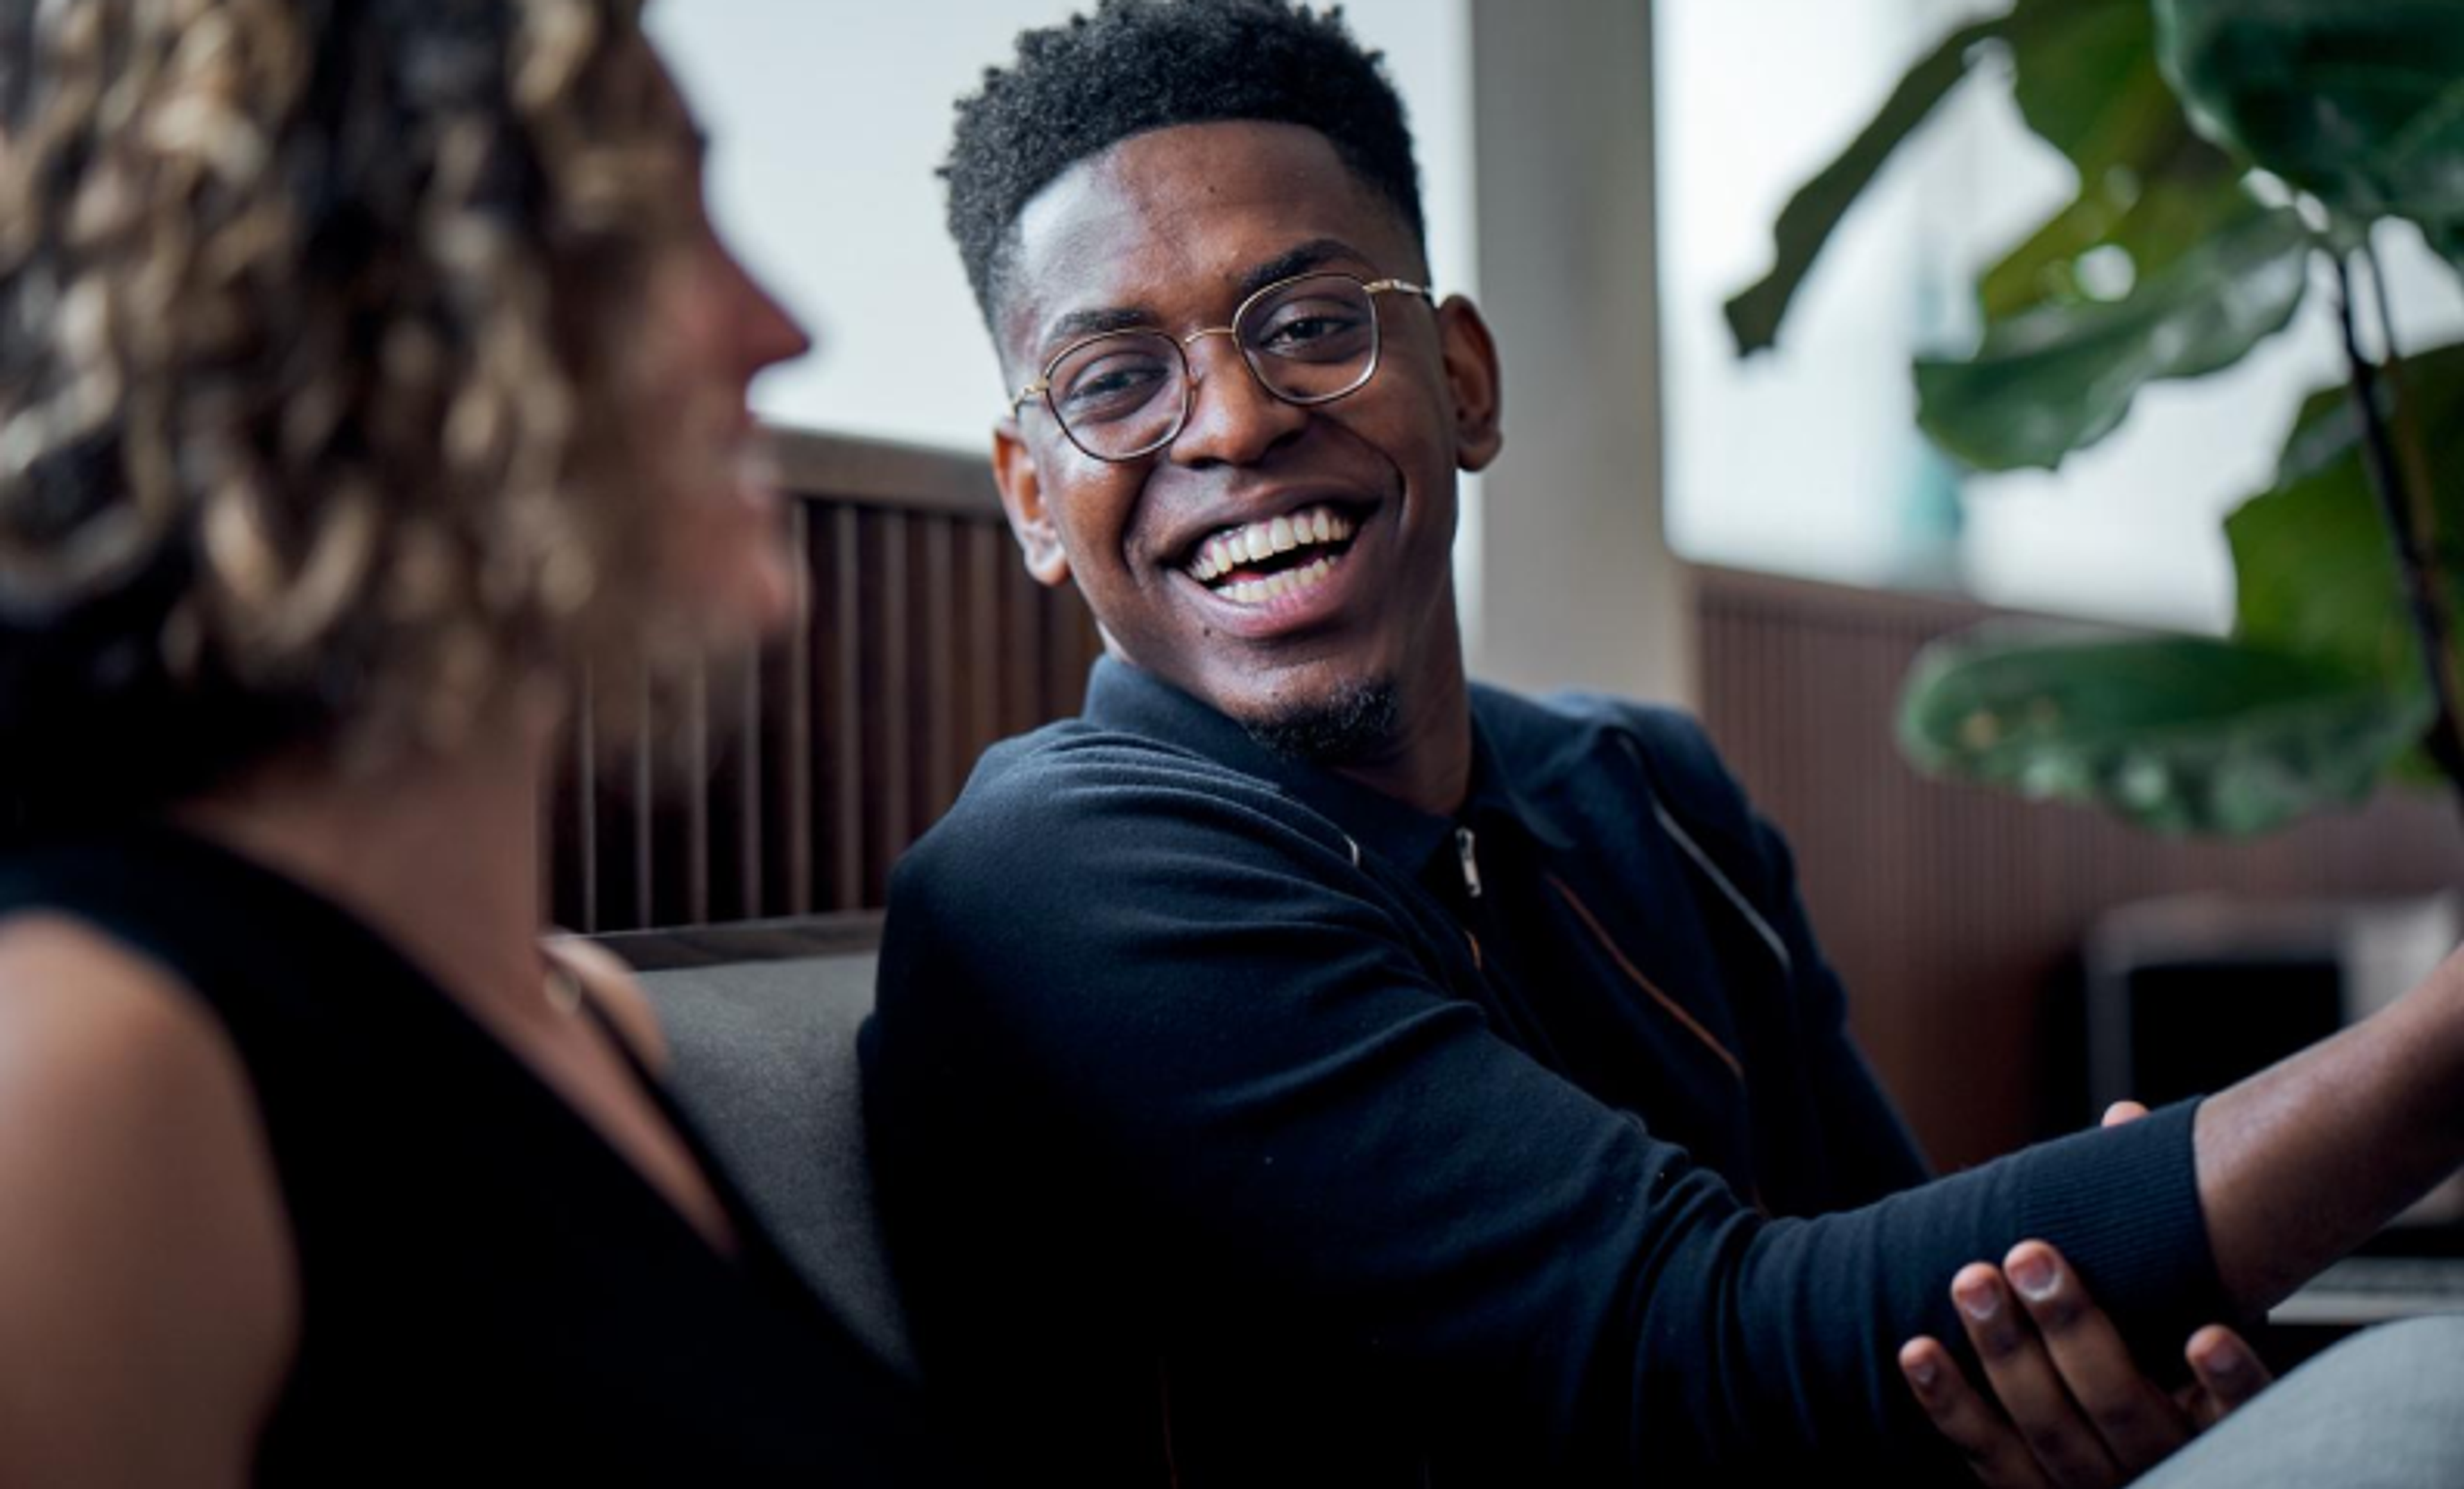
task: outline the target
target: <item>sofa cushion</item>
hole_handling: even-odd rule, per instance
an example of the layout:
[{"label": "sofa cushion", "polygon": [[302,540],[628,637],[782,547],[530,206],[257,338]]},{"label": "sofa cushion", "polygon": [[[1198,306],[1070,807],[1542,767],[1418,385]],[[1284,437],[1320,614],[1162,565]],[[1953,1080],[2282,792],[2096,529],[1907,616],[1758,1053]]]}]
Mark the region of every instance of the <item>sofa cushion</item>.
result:
[{"label": "sofa cushion", "polygon": [[855,1337],[904,1376],[916,1373],[902,1309],[880,1237],[865,1141],[856,1035],[873,1001],[874,954],[858,952],[643,971],[639,974],[670,1037],[672,1089],[790,1259]]}]

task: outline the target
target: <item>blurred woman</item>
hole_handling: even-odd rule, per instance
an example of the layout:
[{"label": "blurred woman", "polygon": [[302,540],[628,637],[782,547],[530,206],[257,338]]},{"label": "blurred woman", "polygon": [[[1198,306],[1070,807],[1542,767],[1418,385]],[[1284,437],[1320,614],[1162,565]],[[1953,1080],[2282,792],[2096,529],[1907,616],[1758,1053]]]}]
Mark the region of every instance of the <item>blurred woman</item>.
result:
[{"label": "blurred woman", "polygon": [[715,238],[699,202],[700,141],[627,0],[0,0],[0,788],[25,801],[0,860],[0,1483],[882,1481],[913,1444],[911,1406],[801,1285],[663,1091],[648,1005],[612,966],[541,949],[537,793],[569,678],[592,658],[744,641],[783,620],[792,593],[774,496],[753,480],[747,382],[808,343]]}]

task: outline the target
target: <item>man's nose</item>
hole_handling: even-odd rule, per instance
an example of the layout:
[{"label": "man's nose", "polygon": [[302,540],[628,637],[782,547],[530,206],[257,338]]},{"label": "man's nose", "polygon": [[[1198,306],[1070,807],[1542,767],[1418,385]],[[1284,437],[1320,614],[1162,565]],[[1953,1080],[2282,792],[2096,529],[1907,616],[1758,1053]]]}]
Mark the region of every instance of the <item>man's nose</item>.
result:
[{"label": "man's nose", "polygon": [[1174,462],[1191,466],[1253,464],[1277,446],[1299,433],[1309,418],[1309,410],[1275,397],[1256,377],[1229,328],[1212,328],[1195,333],[1183,343],[1193,383],[1188,419],[1167,450]]}]

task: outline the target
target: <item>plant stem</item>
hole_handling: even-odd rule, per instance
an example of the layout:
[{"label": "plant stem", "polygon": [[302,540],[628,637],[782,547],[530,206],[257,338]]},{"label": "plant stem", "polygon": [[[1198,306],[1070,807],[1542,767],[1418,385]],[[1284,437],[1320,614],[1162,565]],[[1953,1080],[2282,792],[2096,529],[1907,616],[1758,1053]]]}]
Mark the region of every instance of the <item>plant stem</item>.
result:
[{"label": "plant stem", "polygon": [[[2359,343],[2350,263],[2343,253],[2332,253],[2339,294],[2338,315],[2351,389],[2363,435],[2365,465],[2395,545],[2398,565],[2436,711],[2426,744],[2429,754],[2449,783],[2460,816],[2464,814],[2464,712],[2459,712],[2459,676],[2447,592],[2430,554],[2436,522],[2427,483],[2408,480],[2379,398],[2379,368],[2365,355]],[[2397,366],[2396,347],[2391,343],[2385,349],[2391,367]],[[2384,280],[2377,285],[2384,314]],[[2401,390],[2401,368],[2393,374]]]},{"label": "plant stem", "polygon": [[2409,392],[2408,376],[2393,320],[2387,277],[2372,238],[2365,234],[2360,251],[2368,268],[2381,336],[2385,373],[2393,403],[2392,435],[2395,441],[2421,547],[2430,558],[2433,576],[2443,570],[2454,558],[2437,510],[2432,475],[2427,459],[2418,408]]}]

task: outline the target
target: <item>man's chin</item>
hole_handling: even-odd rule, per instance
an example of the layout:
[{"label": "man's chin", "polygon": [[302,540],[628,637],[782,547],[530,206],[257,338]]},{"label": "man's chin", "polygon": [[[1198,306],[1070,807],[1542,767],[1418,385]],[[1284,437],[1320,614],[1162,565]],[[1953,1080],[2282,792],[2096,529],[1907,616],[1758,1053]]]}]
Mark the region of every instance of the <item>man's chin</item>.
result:
[{"label": "man's chin", "polygon": [[1236,721],[1263,747],[1283,757],[1327,766],[1355,765],[1390,753],[1399,727],[1400,715],[1397,688],[1391,678],[1381,677],[1337,685],[1331,692],[1311,700],[1280,703],[1262,712],[1234,714]]}]

